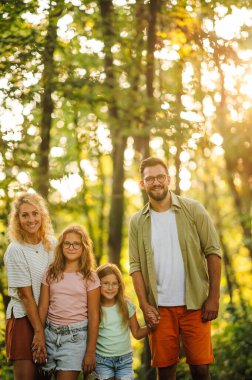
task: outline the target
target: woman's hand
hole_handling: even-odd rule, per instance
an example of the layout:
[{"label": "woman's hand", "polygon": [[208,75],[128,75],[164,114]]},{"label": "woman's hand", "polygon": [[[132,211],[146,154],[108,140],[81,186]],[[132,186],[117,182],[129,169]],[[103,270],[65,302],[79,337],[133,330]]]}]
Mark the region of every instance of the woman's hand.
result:
[{"label": "woman's hand", "polygon": [[42,332],[37,332],[39,333],[35,333],[32,344],[33,359],[35,363],[39,363],[39,364],[43,363],[47,361],[47,355],[45,342],[44,333]]},{"label": "woman's hand", "polygon": [[41,363],[45,362],[47,358],[46,348],[45,344],[44,329],[43,325],[42,325],[38,310],[33,294],[31,286],[26,287],[22,287],[18,288],[19,295],[23,303],[27,313],[30,322],[34,330],[34,336],[31,348],[33,353],[34,361]]}]

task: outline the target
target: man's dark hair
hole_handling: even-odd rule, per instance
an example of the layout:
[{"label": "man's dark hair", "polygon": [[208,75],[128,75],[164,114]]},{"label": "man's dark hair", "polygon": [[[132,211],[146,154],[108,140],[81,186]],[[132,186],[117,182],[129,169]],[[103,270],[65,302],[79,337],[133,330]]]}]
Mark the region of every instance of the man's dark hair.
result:
[{"label": "man's dark hair", "polygon": [[140,170],[141,176],[143,176],[143,172],[146,167],[150,167],[154,166],[159,165],[163,166],[165,169],[167,173],[168,171],[167,165],[164,162],[164,161],[159,158],[153,157],[149,157],[143,160],[142,161],[140,165]]}]

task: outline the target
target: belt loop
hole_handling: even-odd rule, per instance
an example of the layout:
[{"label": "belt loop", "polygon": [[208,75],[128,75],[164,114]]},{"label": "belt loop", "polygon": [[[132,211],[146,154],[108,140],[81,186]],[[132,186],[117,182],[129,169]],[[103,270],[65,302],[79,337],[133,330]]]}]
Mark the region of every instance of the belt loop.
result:
[{"label": "belt loop", "polygon": [[56,346],[59,347],[61,346],[61,335],[59,334],[57,335]]}]

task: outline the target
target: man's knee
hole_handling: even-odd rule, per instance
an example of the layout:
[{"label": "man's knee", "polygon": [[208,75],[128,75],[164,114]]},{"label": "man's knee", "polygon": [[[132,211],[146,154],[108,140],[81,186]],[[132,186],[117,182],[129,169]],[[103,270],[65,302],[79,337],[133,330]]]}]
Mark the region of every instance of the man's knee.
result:
[{"label": "man's knee", "polygon": [[207,364],[205,365],[190,365],[190,369],[193,380],[210,380],[209,370],[209,366]]}]

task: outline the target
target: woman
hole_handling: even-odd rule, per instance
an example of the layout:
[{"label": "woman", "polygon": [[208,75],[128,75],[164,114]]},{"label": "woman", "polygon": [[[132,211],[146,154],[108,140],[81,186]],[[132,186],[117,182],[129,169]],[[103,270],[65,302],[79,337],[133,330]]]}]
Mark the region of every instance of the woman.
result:
[{"label": "woman", "polygon": [[6,346],[7,360],[14,363],[14,380],[34,380],[38,378],[37,368],[33,361],[33,351],[36,351],[36,358],[40,361],[46,357],[44,331],[38,313],[38,304],[40,292],[41,281],[45,270],[51,262],[53,258],[53,251],[56,244],[56,240],[53,236],[53,231],[51,222],[47,208],[43,199],[39,194],[26,192],[19,195],[13,203],[9,221],[8,235],[11,242],[8,247],[4,256],[4,261],[6,268],[8,280],[8,292],[11,299],[7,308],[6,323]]}]

